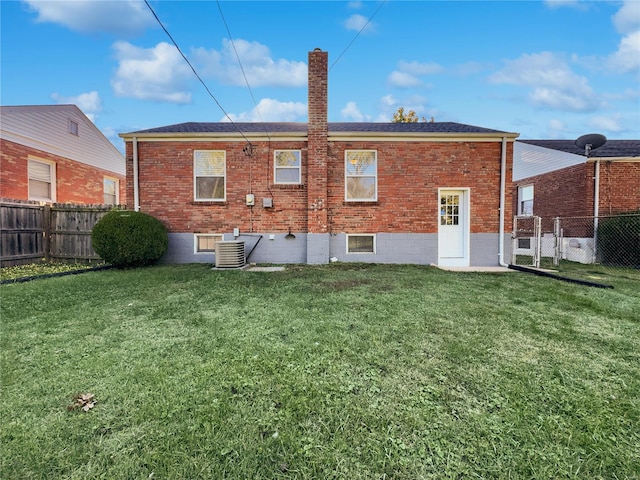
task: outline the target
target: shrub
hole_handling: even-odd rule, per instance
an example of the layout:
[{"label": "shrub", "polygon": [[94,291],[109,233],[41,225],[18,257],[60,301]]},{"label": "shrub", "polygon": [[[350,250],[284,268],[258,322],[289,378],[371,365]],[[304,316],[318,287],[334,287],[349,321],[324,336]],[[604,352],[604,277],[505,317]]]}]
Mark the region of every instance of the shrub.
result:
[{"label": "shrub", "polygon": [[599,257],[599,261],[604,264],[614,265],[628,267],[640,267],[640,211],[636,211],[605,219],[600,221],[597,232],[597,249]]},{"label": "shrub", "polygon": [[96,223],[92,231],[92,245],[96,253],[105,261],[117,267],[127,267],[148,265],[157,261],[166,251],[168,247],[168,237],[164,225],[158,220],[150,215],[140,212],[115,210],[108,213]]}]

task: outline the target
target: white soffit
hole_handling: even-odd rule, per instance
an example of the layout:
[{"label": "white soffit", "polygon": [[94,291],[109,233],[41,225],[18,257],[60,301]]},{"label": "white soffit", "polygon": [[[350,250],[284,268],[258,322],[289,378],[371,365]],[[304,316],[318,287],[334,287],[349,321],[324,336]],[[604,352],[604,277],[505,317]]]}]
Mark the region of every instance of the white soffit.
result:
[{"label": "white soffit", "polygon": [[581,155],[574,154],[552,149],[515,141],[514,146],[513,181],[516,181],[584,163],[586,162],[586,157]]}]

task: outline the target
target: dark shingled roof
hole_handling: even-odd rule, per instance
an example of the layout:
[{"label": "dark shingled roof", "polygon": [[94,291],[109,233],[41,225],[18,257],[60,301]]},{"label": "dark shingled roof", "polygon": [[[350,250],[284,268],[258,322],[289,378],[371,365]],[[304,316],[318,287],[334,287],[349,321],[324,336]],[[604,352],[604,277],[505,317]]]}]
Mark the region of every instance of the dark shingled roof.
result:
[{"label": "dark shingled roof", "polygon": [[[607,140],[605,144],[598,148],[590,151],[589,158],[603,158],[612,157],[621,158],[640,157],[640,140]],[[534,145],[560,151],[585,156],[585,150],[576,146],[575,140],[527,140],[517,139],[518,142]]]},{"label": "dark shingled roof", "polygon": [[[386,133],[493,133],[502,134],[507,132],[451,122],[386,123],[361,122],[328,122],[328,133],[365,133],[369,132]],[[132,132],[130,134],[164,133],[236,133],[240,130],[243,134],[254,133],[265,133],[307,132],[307,123],[287,122],[236,123],[226,122],[188,122]]]}]

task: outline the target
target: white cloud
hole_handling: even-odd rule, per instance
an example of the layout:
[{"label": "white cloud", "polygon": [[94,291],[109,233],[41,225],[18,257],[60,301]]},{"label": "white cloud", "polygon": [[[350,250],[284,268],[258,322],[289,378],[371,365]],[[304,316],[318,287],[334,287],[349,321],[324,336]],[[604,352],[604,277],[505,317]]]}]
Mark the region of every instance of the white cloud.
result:
[{"label": "white cloud", "polygon": [[634,72],[640,70],[640,29],[622,38],[616,52],[609,57],[607,64],[611,69],[624,73]]},{"label": "white cloud", "polygon": [[361,112],[358,107],[356,103],[351,100],[340,112],[342,117],[346,120],[358,122],[367,121],[367,117],[363,114]]},{"label": "white cloud", "polygon": [[389,76],[387,81],[391,85],[397,87],[403,88],[418,87],[423,85],[423,83],[420,79],[415,76],[405,72],[393,71]]},{"label": "white cloud", "polygon": [[391,95],[386,95],[381,98],[379,103],[382,108],[388,108],[393,107],[398,104],[398,100],[394,97]]},{"label": "white cloud", "polygon": [[612,17],[613,23],[619,33],[625,34],[626,33],[631,33],[640,29],[640,2],[637,0],[625,0],[622,5],[619,11]]},{"label": "white cloud", "polygon": [[47,23],[56,23],[81,33],[109,33],[119,35],[133,35],[141,32],[145,29],[155,25],[155,21],[151,13],[143,2],[130,0],[109,1],[103,0],[70,0],[64,1],[24,0],[28,7],[37,14],[36,22]]},{"label": "white cloud", "polygon": [[[297,102],[282,102],[273,99],[265,98],[260,101],[257,107],[250,111],[237,114],[228,114],[233,121],[240,122],[258,122],[262,121],[269,122],[285,122],[304,121],[307,114],[307,105]],[[220,121],[229,121],[226,117]]]},{"label": "white cloud", "polygon": [[[198,70],[200,75],[218,80],[223,84],[241,86],[246,86],[245,75],[251,88],[261,86],[292,87],[306,86],[307,81],[307,65],[303,62],[290,61],[282,59],[276,60],[272,59],[269,48],[259,43],[238,39],[233,42],[224,38],[221,50],[207,50],[203,48],[198,48],[193,50],[194,63],[198,64]],[[238,57],[242,65],[242,69],[238,62]]]},{"label": "white cloud", "polygon": [[56,92],[52,93],[51,98],[58,104],[74,104],[94,123],[98,113],[102,111],[102,102],[97,91],[93,91],[91,92],[85,93],[75,96],[65,96],[61,95]]},{"label": "white cloud", "polygon": [[139,48],[127,42],[117,42],[113,45],[119,65],[111,84],[116,96],[182,104],[191,102],[191,94],[186,88],[187,81],[193,74],[181,55],[173,45],[162,42],[150,49]]},{"label": "white cloud", "polygon": [[588,123],[590,127],[591,127],[598,131],[614,132],[616,133],[621,132],[625,130],[621,125],[619,116],[597,116],[590,119]]},{"label": "white cloud", "polygon": [[444,68],[440,65],[436,63],[422,63],[414,61],[412,62],[400,61],[398,64],[398,70],[393,71],[389,76],[387,80],[390,85],[396,87],[403,88],[420,87],[425,86],[425,83],[418,77],[437,74],[444,72]]},{"label": "white cloud", "polygon": [[524,54],[516,60],[507,60],[504,68],[489,77],[490,82],[498,84],[509,84],[523,86],[532,88],[529,98],[534,105],[560,110],[579,111],[588,111],[596,109],[599,105],[595,93],[588,83],[587,79],[574,73],[562,58],[549,52],[544,52],[536,54]]},{"label": "white cloud", "polygon": [[369,22],[367,18],[361,15],[357,14],[353,14],[344,22],[344,26],[349,30],[353,30],[358,32],[362,31],[362,33],[373,33],[375,30],[375,26],[373,22]]}]

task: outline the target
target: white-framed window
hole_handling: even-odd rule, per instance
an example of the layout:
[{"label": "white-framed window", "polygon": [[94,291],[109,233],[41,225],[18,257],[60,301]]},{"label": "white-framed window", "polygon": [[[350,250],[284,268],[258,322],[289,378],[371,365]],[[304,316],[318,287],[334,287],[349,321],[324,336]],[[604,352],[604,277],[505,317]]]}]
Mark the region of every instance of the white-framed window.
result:
[{"label": "white-framed window", "polygon": [[376,249],[376,238],[375,234],[347,234],[347,253],[375,253]]},{"label": "white-framed window", "polygon": [[119,180],[115,178],[108,177],[104,177],[103,182],[103,186],[104,198],[103,203],[106,205],[115,205],[119,204]]},{"label": "white-framed window", "polygon": [[79,134],[79,126],[78,122],[71,119],[69,119],[68,124],[68,132],[73,135],[78,136]]},{"label": "white-framed window", "polygon": [[197,201],[224,201],[226,198],[226,152],[218,150],[196,150],[194,153],[194,199]]},{"label": "white-framed window", "polygon": [[274,150],[274,183],[279,184],[301,184],[301,150]]},{"label": "white-framed window", "polygon": [[377,151],[373,150],[345,150],[345,201],[377,201]]},{"label": "white-framed window", "polygon": [[216,250],[216,243],[223,240],[223,234],[194,234],[194,253],[214,253]]},{"label": "white-framed window", "polygon": [[30,200],[35,200],[55,202],[56,198],[55,163],[41,160],[28,159],[28,195]]},{"label": "white-framed window", "polygon": [[522,186],[518,188],[518,215],[533,215],[534,189],[533,185],[528,185],[526,186]]}]

